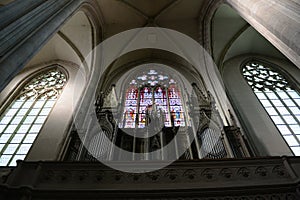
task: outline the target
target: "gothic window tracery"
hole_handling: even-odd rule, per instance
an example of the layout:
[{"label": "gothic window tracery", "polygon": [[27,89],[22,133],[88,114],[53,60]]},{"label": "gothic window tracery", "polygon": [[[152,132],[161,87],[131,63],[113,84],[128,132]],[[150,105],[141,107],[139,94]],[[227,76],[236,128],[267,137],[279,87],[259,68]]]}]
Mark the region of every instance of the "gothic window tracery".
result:
[{"label": "gothic window tracery", "polygon": [[295,155],[300,156],[300,95],[295,86],[291,85],[285,77],[278,71],[271,67],[271,66],[256,62],[249,62],[243,67],[242,72],[244,77],[267,112],[285,140]]},{"label": "gothic window tracery", "polygon": [[0,166],[16,166],[16,160],[22,160],[25,158],[47,118],[55,103],[62,91],[67,80],[66,75],[57,68],[52,69],[38,75],[25,85],[20,93],[12,102],[8,108],[4,111],[0,117]]},{"label": "gothic window tracery", "polygon": [[123,124],[120,125],[120,127],[127,128],[142,128],[146,127],[149,123],[149,115],[155,112],[156,114],[164,119],[164,124],[166,127],[179,126],[185,126],[186,122],[185,121],[184,111],[182,101],[182,96],[180,91],[175,80],[166,75],[160,73],[155,70],[149,70],[148,72],[136,77],[136,78],[131,81],[126,92],[125,99],[125,106],[123,116]]},{"label": "gothic window tracery", "polygon": [[[195,82],[189,87],[189,82],[172,70],[167,70],[162,67],[154,65],[146,66],[149,70],[139,68],[126,74],[118,80],[120,81],[113,84],[109,92],[100,92],[100,94],[106,93],[106,96],[98,95],[96,102],[96,107],[97,115],[100,125],[103,130],[107,130],[108,139],[111,141],[111,145],[107,145],[107,140],[97,135],[93,137],[88,149],[83,146],[72,148],[67,155],[71,159],[77,154],[76,159],[90,160],[94,161],[98,159],[108,161],[114,161],[118,160],[127,161],[173,160],[174,159],[189,160],[206,158],[215,159],[230,157],[237,155],[241,157],[249,155],[239,131],[232,132],[228,128],[225,135],[222,130],[222,122],[217,110],[213,106],[212,96],[205,96],[202,90],[201,91]],[[102,102],[106,99],[111,99],[110,94],[114,94],[117,100],[117,93],[121,98],[121,102],[114,107],[102,106]],[[228,142],[226,134],[228,134],[235,134]],[[76,144],[79,138],[73,137],[72,144]],[[197,100],[192,102],[194,91]],[[228,143],[234,143],[234,146]]]}]

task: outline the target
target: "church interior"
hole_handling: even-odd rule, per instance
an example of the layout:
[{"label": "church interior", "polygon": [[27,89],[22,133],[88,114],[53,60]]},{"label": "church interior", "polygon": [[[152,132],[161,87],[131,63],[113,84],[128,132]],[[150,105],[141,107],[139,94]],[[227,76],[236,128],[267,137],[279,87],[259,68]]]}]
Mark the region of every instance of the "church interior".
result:
[{"label": "church interior", "polygon": [[70,0],[0,0],[0,200],[66,200],[71,199],[118,200],[300,200],[300,2],[295,0]]}]

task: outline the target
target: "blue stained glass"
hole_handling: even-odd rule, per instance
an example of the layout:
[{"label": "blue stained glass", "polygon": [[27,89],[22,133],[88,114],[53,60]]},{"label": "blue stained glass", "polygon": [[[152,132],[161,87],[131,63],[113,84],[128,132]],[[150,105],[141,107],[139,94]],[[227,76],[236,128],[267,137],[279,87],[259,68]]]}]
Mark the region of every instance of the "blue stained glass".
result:
[{"label": "blue stained glass", "polygon": [[155,103],[157,106],[166,105],[167,105],[167,99],[155,99]]},{"label": "blue stained glass", "polygon": [[134,86],[136,83],[137,82],[133,80],[131,83],[130,87],[127,89],[126,94],[125,104],[124,115],[124,128],[135,128],[135,123],[137,111],[137,105],[138,93],[138,89]]},{"label": "blue stained glass", "polygon": [[172,89],[169,93],[169,97],[170,99],[175,98],[175,99],[179,98],[178,94],[173,90]]},{"label": "blue stained glass", "polygon": [[151,71],[147,73],[150,75],[157,75],[158,73],[154,70],[149,70]]},{"label": "blue stained glass", "polygon": [[141,100],[144,99],[152,99],[152,93],[151,88],[146,87],[142,89],[144,90],[141,91],[141,95],[140,96]]},{"label": "blue stained glass", "polygon": [[139,117],[139,128],[144,128],[146,123],[146,114],[140,114]]},{"label": "blue stained glass", "polygon": [[138,95],[138,91],[137,90],[132,88],[133,89],[128,90],[127,94],[126,95],[126,99],[137,99]]},{"label": "blue stained glass", "polygon": [[[130,128],[136,128],[134,127],[142,128],[146,127],[151,120],[150,119],[154,114],[164,118],[165,126],[170,127],[173,125],[178,126],[185,126],[185,122],[183,110],[182,105],[180,90],[176,87],[176,83],[173,78],[169,80],[169,76],[167,76],[155,70],[151,70],[147,73],[140,75],[134,80],[131,81],[128,89],[127,89],[124,103],[125,105],[123,119],[123,127]],[[174,109],[174,117],[171,121],[171,114],[170,109]],[[138,90],[135,86],[139,84],[142,87]]]},{"label": "blue stained glass", "polygon": [[126,100],[125,105],[125,106],[130,107],[136,107],[137,103],[137,100]]},{"label": "blue stained glass", "polygon": [[160,87],[159,87],[155,90],[155,94],[154,97],[157,98],[166,98],[166,95],[164,90]]},{"label": "blue stained glass", "polygon": [[181,100],[179,99],[170,99],[170,105],[172,106],[174,106],[179,105],[177,106],[181,105]]},{"label": "blue stained glass", "polygon": [[173,83],[172,85],[169,89],[170,106],[171,116],[172,124],[173,122],[174,126],[185,126],[185,123],[183,111],[181,100],[181,96],[179,91],[175,86]]},{"label": "blue stained glass", "polygon": [[144,107],[150,105],[152,105],[152,99],[150,98],[148,99],[141,99],[140,101],[140,105]]}]

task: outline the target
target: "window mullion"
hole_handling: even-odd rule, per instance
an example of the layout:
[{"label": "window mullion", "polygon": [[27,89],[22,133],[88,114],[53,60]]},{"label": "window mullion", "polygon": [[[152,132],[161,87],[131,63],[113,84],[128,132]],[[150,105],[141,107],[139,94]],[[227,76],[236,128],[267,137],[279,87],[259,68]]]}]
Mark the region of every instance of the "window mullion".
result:
[{"label": "window mullion", "polygon": [[[297,147],[298,146],[300,145],[300,140],[296,136],[294,132],[290,127],[289,125],[290,125],[283,117],[280,113],[277,109],[276,107],[276,109],[277,111],[281,117],[282,118],[283,118],[286,126],[292,134],[294,138],[297,142],[298,143]],[[278,94],[275,90],[274,93],[284,106],[290,113],[291,116],[291,112],[288,106],[287,105]],[[289,145],[287,145],[291,147],[293,146]],[[292,114],[293,118],[296,118],[293,116]]]},{"label": "window mullion", "polygon": [[[65,75],[56,68],[39,75],[24,86],[22,91],[20,95],[18,96],[7,110],[6,112],[7,114],[14,104],[16,105],[14,109],[16,109],[16,113],[14,113],[12,117],[3,127],[1,137],[5,134],[7,134],[6,141],[2,143],[3,146],[0,153],[0,158],[1,166],[10,166],[14,165],[13,160],[22,159],[26,156],[37,135],[40,130],[53,106],[54,100],[49,106],[49,110],[45,110],[45,116],[43,115],[40,119],[39,123],[35,130],[33,130],[33,127],[37,122],[38,117],[44,109],[46,104],[49,99],[53,98],[56,100],[66,81]],[[41,95],[46,95],[44,100],[40,99]],[[30,135],[30,131],[34,131],[35,134]],[[39,101],[40,100],[39,106],[35,107]],[[10,130],[8,132],[8,126],[11,126]],[[22,149],[24,151],[17,153]],[[20,102],[20,104],[16,104],[16,102]],[[12,109],[12,113],[15,111]],[[8,149],[9,146],[12,149]],[[6,150],[7,154],[4,154]]]},{"label": "window mullion", "polygon": [[[44,100],[44,102],[42,106],[36,115],[35,115],[33,120],[30,124],[28,129],[26,133],[24,133],[25,135],[21,141],[19,142],[18,146],[10,159],[10,162],[9,160],[8,165],[11,165],[11,162],[16,155],[23,143],[23,142],[29,133],[30,130],[34,124],[37,118],[37,117],[41,112],[47,101],[48,100]],[[19,125],[18,129],[15,130],[14,137],[17,133],[16,132],[18,131],[20,127],[29,115],[29,114],[33,109],[37,102],[38,100],[39,102],[39,97],[36,97],[34,101],[24,116],[22,120]],[[30,144],[34,144],[32,143],[27,143]],[[21,154],[19,155],[23,155],[25,154]],[[12,136],[11,141],[13,138]],[[9,145],[11,142],[10,140]]]},{"label": "window mullion", "polygon": [[167,104],[168,108],[167,106],[168,110],[167,108],[168,112],[169,121],[172,127],[174,124],[172,124],[172,117],[173,117],[171,113],[171,108],[169,94],[169,88],[166,88],[166,92]]},{"label": "window mullion", "polygon": [[[297,123],[298,124],[300,124],[300,121],[298,120],[293,112],[289,107],[290,106],[287,106],[285,102],[281,99],[280,99],[285,106],[287,110],[288,110],[290,114],[294,119]],[[288,95],[290,100],[292,100],[295,105],[299,108],[299,107],[296,102],[295,102],[293,98],[290,97],[290,95]],[[278,96],[277,92],[276,95]],[[286,90],[285,93],[287,93]]]},{"label": "window mullion", "polygon": [[[26,117],[30,111],[30,108],[28,108],[28,109],[24,115],[23,114],[22,119],[16,127],[13,132],[14,133],[10,133],[10,136],[8,140],[4,146],[0,154],[1,156],[4,155],[11,155],[11,156],[8,162],[7,163],[8,165],[11,161],[11,160],[17,151],[18,151],[19,147],[19,143],[18,146],[15,150],[14,153],[8,154],[4,154],[4,153],[9,145],[12,144],[11,142],[17,133],[18,129],[19,130],[23,123],[26,118]],[[31,99],[26,99],[19,108],[19,110],[15,113],[13,118],[15,118],[15,116],[18,116],[18,112],[22,109],[23,105],[29,100]],[[9,123],[6,128],[4,130],[2,135],[5,134],[5,131],[9,125]]]},{"label": "window mullion", "polygon": [[[291,97],[291,96],[288,92],[284,91],[293,102],[296,106],[299,110],[300,109],[300,105],[295,101],[293,97]],[[299,94],[299,98],[300,100],[300,96]],[[296,92],[296,91],[295,90],[295,92]],[[298,93],[297,92],[297,94],[298,94]]]},{"label": "window mullion", "polygon": [[[275,110],[276,110],[277,114],[281,119],[287,127],[291,133],[293,133],[292,129],[289,127],[287,122],[280,113],[276,106],[274,104],[268,96],[266,95],[264,91],[263,92],[267,99]],[[278,95],[275,91],[271,91],[276,95],[278,101],[279,99],[281,102],[285,107],[286,109],[287,107],[286,105],[283,101]],[[297,137],[296,139],[298,143],[299,145],[300,143],[298,139]],[[272,118],[272,115],[270,115],[271,118],[273,122],[274,122]],[[277,128],[277,125],[278,124],[274,123],[276,126]],[[281,134],[283,136],[281,132],[279,131]],[[294,134],[293,135],[295,138]]]},{"label": "window mullion", "polygon": [[136,113],[135,126],[137,128],[139,127],[140,119],[140,103],[141,99],[140,94],[141,96],[141,89],[143,88],[138,88],[138,92],[137,103],[137,109]]},{"label": "window mullion", "polygon": [[[27,100],[23,101],[23,102],[20,106],[16,112],[12,117],[8,123],[4,125],[6,125],[6,126],[3,130],[2,135],[1,133],[1,137],[4,133],[5,135],[5,132],[7,129],[10,124],[11,126],[11,123],[17,115],[17,114],[22,107],[25,103]],[[8,110],[7,111],[1,119],[2,120],[5,116],[6,113],[8,113],[8,111],[12,108],[13,104],[18,100],[15,100],[10,106]],[[2,153],[1,150],[0,153]],[[17,130],[17,127],[16,128]]]},{"label": "window mullion", "polygon": [[[264,64],[260,64],[252,61],[245,65],[242,72],[246,80],[256,95],[267,112],[284,139],[294,154],[300,155],[300,138],[298,133],[300,122],[298,115],[300,107],[296,100],[300,99],[298,92],[292,88],[291,84],[289,84],[284,75],[274,69],[274,71],[271,66],[264,66]],[[261,91],[264,95],[258,95]],[[265,104],[264,101],[269,102]],[[270,109],[269,106],[273,106]],[[275,119],[277,118],[279,122]]]},{"label": "window mullion", "polygon": [[[13,125],[11,124],[13,120],[14,120],[17,115],[17,114],[20,109],[25,103],[27,101],[23,101],[22,104],[21,104],[16,112],[9,121],[9,123],[8,121],[6,125],[5,123],[5,128],[3,130],[2,134],[0,134],[0,137],[5,134],[5,132],[10,125]],[[0,151],[0,157],[3,154],[9,144],[8,141],[10,141],[13,135],[13,132],[12,134],[11,132],[10,137],[3,146],[1,150]],[[17,100],[16,100],[14,101],[13,101],[9,107],[9,108],[6,113],[5,113],[1,119],[1,121],[12,107],[13,105]],[[18,127],[18,126],[15,129],[15,131]]]}]

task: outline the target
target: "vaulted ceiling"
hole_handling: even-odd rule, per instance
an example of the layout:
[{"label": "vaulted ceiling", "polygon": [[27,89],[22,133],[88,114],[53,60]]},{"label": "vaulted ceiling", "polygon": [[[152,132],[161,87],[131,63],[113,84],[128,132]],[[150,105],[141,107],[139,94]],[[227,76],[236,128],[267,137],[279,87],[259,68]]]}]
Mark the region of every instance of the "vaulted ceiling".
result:
[{"label": "vaulted ceiling", "polygon": [[[178,31],[190,37],[199,42],[202,40],[200,32],[202,27],[200,20],[204,12],[205,14],[209,3],[220,1],[218,0],[213,1],[201,0],[95,0],[95,4],[98,8],[99,16],[101,16],[103,24],[101,24],[102,34],[103,40],[124,31],[132,29],[150,26],[167,28]],[[216,11],[211,21],[206,23],[211,24],[211,37],[209,42],[212,50],[212,55],[216,63],[220,66],[227,60],[238,55],[249,53],[256,53],[264,55],[282,58],[286,58],[255,30],[231,8],[223,3]],[[33,65],[55,59],[66,60],[79,64],[90,51],[93,46],[92,36],[94,34],[92,25],[83,11],[79,11],[67,22],[64,25],[61,29],[32,60],[28,65]],[[87,61],[87,65],[91,66],[91,61]],[[210,26],[206,27],[210,30]]]},{"label": "vaulted ceiling", "polygon": [[212,34],[211,38],[212,54],[215,61],[219,67],[226,61],[236,56],[244,54],[258,54],[267,56],[272,57],[276,57],[281,59],[285,59],[287,58],[268,41],[252,27],[236,12],[229,6],[224,4],[219,7],[214,16],[212,20]]},{"label": "vaulted ceiling", "polygon": [[208,2],[205,0],[97,0],[101,10],[105,26],[104,27],[104,35],[107,37],[129,29],[138,28],[148,26],[154,26],[168,28],[182,32],[195,39],[198,39],[198,28],[199,26],[198,21],[201,9]]}]

